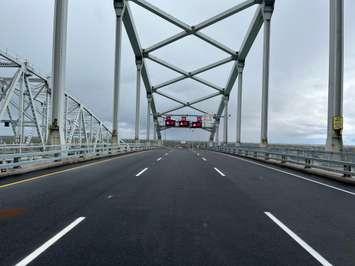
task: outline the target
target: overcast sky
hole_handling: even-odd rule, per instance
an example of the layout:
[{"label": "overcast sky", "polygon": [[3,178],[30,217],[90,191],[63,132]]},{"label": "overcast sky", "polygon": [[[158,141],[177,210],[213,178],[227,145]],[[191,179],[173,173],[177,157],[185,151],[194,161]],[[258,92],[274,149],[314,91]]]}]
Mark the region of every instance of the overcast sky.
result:
[{"label": "overcast sky", "polygon": [[[329,9],[328,0],[276,0],[275,9],[272,21],[270,91],[269,141],[273,143],[325,143],[327,113]],[[69,0],[69,8],[67,78],[67,91],[79,99],[102,119],[108,123],[112,120],[112,98],[113,78],[115,17],[112,0]],[[2,11],[0,18],[0,47],[29,60],[42,72],[50,74],[51,68],[53,13],[54,0],[1,0],[0,7]],[[243,97],[242,138],[243,142],[258,142],[260,138],[260,118],[262,62],[262,31],[261,31],[246,61]],[[344,87],[344,109],[345,123],[344,136],[346,144],[355,144],[355,18],[353,14],[355,7],[355,0],[345,0],[345,64]],[[157,51],[154,55],[189,71],[227,56],[227,55],[194,37],[189,37]],[[148,0],[153,4],[191,25],[196,24],[239,3],[242,0]],[[135,60],[125,32],[123,45],[122,82],[120,105],[120,129],[122,137],[133,137],[135,100]],[[205,30],[203,32],[232,48],[238,50],[254,13],[257,8],[253,7]],[[154,15],[131,3],[132,10],[143,48],[147,47],[178,32],[178,28],[167,23]],[[186,80],[161,90],[186,101],[201,97],[214,91],[190,80]],[[166,81],[179,75],[148,61],[148,67],[153,85]],[[199,76],[224,87],[229,76],[231,63]],[[208,132],[173,129],[167,132],[167,138],[194,139],[208,138]],[[230,117],[229,141],[235,141],[236,86],[230,97]],[[160,97],[156,97],[158,111],[162,112],[177,104]],[[220,98],[197,105],[210,112],[216,112]],[[146,114],[146,102],[144,89],[142,87],[142,135],[144,135]],[[184,108],[180,113],[194,112]]]}]

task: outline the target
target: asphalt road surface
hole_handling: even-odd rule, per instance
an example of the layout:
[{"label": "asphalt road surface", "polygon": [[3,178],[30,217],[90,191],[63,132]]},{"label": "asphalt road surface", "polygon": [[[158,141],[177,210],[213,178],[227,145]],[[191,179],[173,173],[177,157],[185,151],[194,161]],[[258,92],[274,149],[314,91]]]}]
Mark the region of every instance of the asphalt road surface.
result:
[{"label": "asphalt road surface", "polygon": [[48,170],[0,180],[0,265],[206,265],[355,265],[355,189],[335,182],[218,153],[185,149],[159,149],[96,162]]}]

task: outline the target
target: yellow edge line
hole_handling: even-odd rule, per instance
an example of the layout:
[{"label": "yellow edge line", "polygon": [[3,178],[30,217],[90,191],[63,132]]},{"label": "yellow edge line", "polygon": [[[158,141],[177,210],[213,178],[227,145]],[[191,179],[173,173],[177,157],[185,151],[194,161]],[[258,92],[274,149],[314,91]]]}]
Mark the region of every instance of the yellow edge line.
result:
[{"label": "yellow edge line", "polygon": [[87,164],[80,166],[75,167],[59,171],[53,172],[35,177],[19,181],[0,186],[0,189],[12,186],[23,183],[29,182],[45,177],[52,176],[58,174],[59,174],[86,167],[99,164],[110,161],[128,157],[138,154],[136,153],[132,154],[130,154],[117,157],[104,160],[97,162]]}]

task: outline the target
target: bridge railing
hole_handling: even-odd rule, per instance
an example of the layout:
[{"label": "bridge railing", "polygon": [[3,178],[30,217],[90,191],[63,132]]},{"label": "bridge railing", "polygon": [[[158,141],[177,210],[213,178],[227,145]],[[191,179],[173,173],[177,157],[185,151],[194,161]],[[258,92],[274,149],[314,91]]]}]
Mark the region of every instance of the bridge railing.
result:
[{"label": "bridge railing", "polygon": [[281,164],[292,164],[304,167],[305,169],[309,169],[313,168],[342,174],[347,177],[353,177],[355,174],[355,153],[351,152],[328,152],[324,150],[304,149],[291,148],[271,147],[266,148],[254,146],[234,146],[223,145],[219,146],[209,147],[209,149],[216,151],[254,159],[280,163]]},{"label": "bridge railing", "polygon": [[25,145],[7,145],[1,147],[0,156],[0,166],[1,172],[5,172],[9,169],[24,168],[24,167],[63,162],[68,162],[80,160],[88,160],[108,156],[133,152],[150,150],[159,147],[159,145],[154,143],[124,143],[113,145],[110,143],[102,144],[95,144],[79,145],[81,144],[63,146],[53,145],[49,146],[35,145],[23,146]]}]

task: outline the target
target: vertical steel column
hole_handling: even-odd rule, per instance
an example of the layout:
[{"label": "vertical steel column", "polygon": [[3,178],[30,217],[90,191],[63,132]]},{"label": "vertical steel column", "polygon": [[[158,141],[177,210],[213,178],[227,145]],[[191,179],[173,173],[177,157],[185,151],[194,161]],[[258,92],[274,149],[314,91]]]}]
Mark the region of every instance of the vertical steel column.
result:
[{"label": "vertical steel column", "polygon": [[[45,124],[46,114],[46,100],[44,100],[44,102],[42,104],[42,114],[40,128],[41,126],[41,131],[43,138],[44,143],[46,143],[46,128],[45,126],[46,122]],[[47,94],[46,92],[46,96],[47,98]],[[44,89],[43,86],[42,89]]]},{"label": "vertical steel column", "polygon": [[263,5],[264,34],[263,55],[263,66],[262,89],[262,96],[261,119],[261,145],[268,145],[268,118],[269,84],[269,77],[270,55],[270,36],[271,20],[273,9],[273,2],[265,1]]},{"label": "vertical steel column", "polygon": [[19,139],[18,140],[20,144],[22,144],[24,140],[24,98],[25,94],[24,89],[24,74],[21,76],[19,90],[20,90],[19,95],[19,108],[20,106],[19,115],[19,123],[18,134],[17,134]]},{"label": "vertical steel column", "polygon": [[67,134],[68,132],[68,110],[69,112],[68,107],[69,109],[68,100],[68,96],[66,96],[65,99],[64,104],[65,102],[64,119],[64,136],[65,142],[68,138]]},{"label": "vertical steel column", "polygon": [[90,139],[89,143],[92,144],[93,142],[93,116],[91,113],[90,118]]},{"label": "vertical steel column", "polygon": [[335,63],[334,54],[334,43],[333,39],[334,33],[334,13],[335,9],[334,6],[335,2],[331,0],[329,2],[329,66],[328,89],[328,112],[327,129],[327,133],[326,148],[328,151],[332,150],[332,143],[333,121],[333,99],[334,99],[333,95],[334,89],[333,91],[334,85],[334,61]]},{"label": "vertical steel column", "polygon": [[229,98],[230,97],[226,96],[224,98],[225,105],[224,114],[224,125],[223,136],[223,140],[224,144],[227,144],[228,142],[228,114],[229,116],[228,112],[228,108]]},{"label": "vertical steel column", "polygon": [[216,144],[218,147],[219,143],[219,130],[220,120],[217,120],[216,123],[216,138],[215,136],[216,140]]},{"label": "vertical steel column", "polygon": [[148,96],[147,107],[147,126],[146,139],[149,143],[150,139],[150,125],[151,121],[150,117],[151,109],[151,104],[152,98],[151,100],[151,96],[152,95]]},{"label": "vertical steel column", "polygon": [[64,127],[63,120],[63,109],[65,94],[65,79],[66,57],[67,35],[68,2],[68,0],[55,0],[54,22],[53,45],[52,86],[52,114],[49,132],[48,143],[54,145],[64,145],[65,143],[63,128]]},{"label": "vertical steel column", "polygon": [[141,76],[142,64],[142,60],[138,59],[136,61],[137,70],[136,79],[136,108],[135,113],[136,111],[135,124],[135,141],[138,142],[139,142],[140,121],[140,99],[141,81]]},{"label": "vertical steel column", "polygon": [[114,80],[113,108],[113,118],[112,141],[113,144],[119,144],[118,128],[119,106],[120,81],[121,71],[121,58],[122,36],[122,17],[124,9],[124,1],[114,0],[114,6],[116,14],[116,19],[115,54]]},{"label": "vertical steel column", "polygon": [[241,128],[242,108],[242,96],[243,82],[243,78],[244,62],[238,62],[238,84],[237,103],[237,110],[236,129],[236,145],[240,145],[241,143]]},{"label": "vertical steel column", "polygon": [[79,144],[82,145],[82,125],[83,127],[82,122],[82,109],[80,105],[79,116],[79,122],[78,120],[79,124],[78,126],[79,132]]},{"label": "vertical steel column", "polygon": [[48,90],[49,90],[47,86],[47,84],[45,89],[46,91],[45,105],[46,107],[45,119],[44,123],[45,129],[45,135],[44,133],[45,138],[44,139],[47,144],[48,140],[48,134],[49,126],[48,128],[49,111],[49,95]]},{"label": "vertical steel column", "polygon": [[153,133],[153,138],[155,142],[157,139],[157,129],[156,131],[157,127],[157,124],[154,120]]},{"label": "vertical steel column", "polygon": [[330,44],[329,67],[329,80],[328,103],[328,126],[326,148],[329,151],[333,151],[335,152],[343,150],[343,141],[342,137],[343,123],[343,83],[344,61],[344,0],[330,0]]}]

